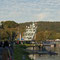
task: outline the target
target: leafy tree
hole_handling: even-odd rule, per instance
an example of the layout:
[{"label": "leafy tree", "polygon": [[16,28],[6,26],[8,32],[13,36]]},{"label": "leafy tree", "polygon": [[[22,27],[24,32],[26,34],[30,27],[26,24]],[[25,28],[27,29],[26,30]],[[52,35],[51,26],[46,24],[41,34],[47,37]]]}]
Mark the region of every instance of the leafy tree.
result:
[{"label": "leafy tree", "polygon": [[[46,40],[46,39],[58,39],[59,38],[60,39],[60,22],[37,22],[37,26],[38,28],[37,28],[37,32],[36,32],[36,41],[42,41],[42,40]],[[1,40],[5,40],[5,39],[8,39],[10,41],[10,40],[14,40],[15,38],[14,37],[16,37],[16,33],[18,37],[20,32],[22,35],[22,37],[24,32],[25,32],[26,26],[28,26],[33,23],[32,22],[21,23],[19,24],[13,21],[5,21],[6,22],[2,21],[1,23],[2,23],[2,27],[3,29],[0,29],[0,38],[1,38]],[[12,38],[13,37],[13,38]]]},{"label": "leafy tree", "polygon": [[15,28],[19,25],[15,22],[13,21],[7,21],[3,22],[4,29],[5,28]]}]

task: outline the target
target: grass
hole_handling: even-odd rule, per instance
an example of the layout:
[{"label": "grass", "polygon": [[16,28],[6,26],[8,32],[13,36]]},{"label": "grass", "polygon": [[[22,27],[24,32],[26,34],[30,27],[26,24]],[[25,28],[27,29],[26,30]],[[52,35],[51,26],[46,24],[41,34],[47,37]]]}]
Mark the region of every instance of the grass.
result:
[{"label": "grass", "polygon": [[23,60],[22,56],[23,57],[24,55],[25,59],[26,60],[32,60],[28,57],[28,53],[25,51],[23,50],[27,47],[23,45],[15,45],[14,50],[14,60]]}]

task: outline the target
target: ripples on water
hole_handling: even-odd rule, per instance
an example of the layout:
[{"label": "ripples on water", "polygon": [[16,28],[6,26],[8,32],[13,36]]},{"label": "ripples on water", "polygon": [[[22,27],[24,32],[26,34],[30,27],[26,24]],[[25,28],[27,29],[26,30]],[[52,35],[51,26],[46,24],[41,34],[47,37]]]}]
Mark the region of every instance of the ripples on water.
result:
[{"label": "ripples on water", "polygon": [[36,60],[60,60],[60,42],[59,45],[56,46],[56,48],[51,48],[47,47],[47,49],[52,49],[52,51],[54,51],[58,53],[58,55],[54,55],[50,56],[51,55],[45,55],[33,54],[29,55],[30,58]]},{"label": "ripples on water", "polygon": [[36,54],[34,55],[30,55],[31,59],[38,60],[60,60],[60,56],[58,55],[52,56],[48,55],[44,55],[40,56]]}]

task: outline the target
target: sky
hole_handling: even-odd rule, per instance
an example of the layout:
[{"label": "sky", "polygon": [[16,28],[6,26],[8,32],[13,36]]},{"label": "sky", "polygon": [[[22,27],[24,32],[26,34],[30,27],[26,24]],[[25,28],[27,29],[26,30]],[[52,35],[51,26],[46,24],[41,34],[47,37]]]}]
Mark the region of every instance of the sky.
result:
[{"label": "sky", "polygon": [[31,22],[34,21],[32,22],[39,21],[60,21],[60,0],[0,0],[0,21],[4,21],[11,20],[12,22],[12,20],[19,23],[27,22]]}]

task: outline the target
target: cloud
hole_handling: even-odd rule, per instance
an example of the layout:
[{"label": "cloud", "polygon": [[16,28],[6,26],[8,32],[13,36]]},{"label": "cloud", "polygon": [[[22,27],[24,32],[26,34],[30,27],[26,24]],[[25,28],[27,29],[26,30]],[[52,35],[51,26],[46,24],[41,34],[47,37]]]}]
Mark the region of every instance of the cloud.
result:
[{"label": "cloud", "polygon": [[60,0],[0,0],[0,20],[5,20],[3,19],[7,20],[11,20],[10,19],[14,20],[18,22],[21,22],[22,19],[22,22],[29,21],[37,20],[35,21],[40,20],[46,20],[44,21],[49,20],[60,20],[60,16],[59,18],[60,14]]},{"label": "cloud", "polygon": [[46,14],[42,13],[40,15],[39,13],[37,17],[39,18],[39,20],[45,19],[44,18],[46,17]]}]

